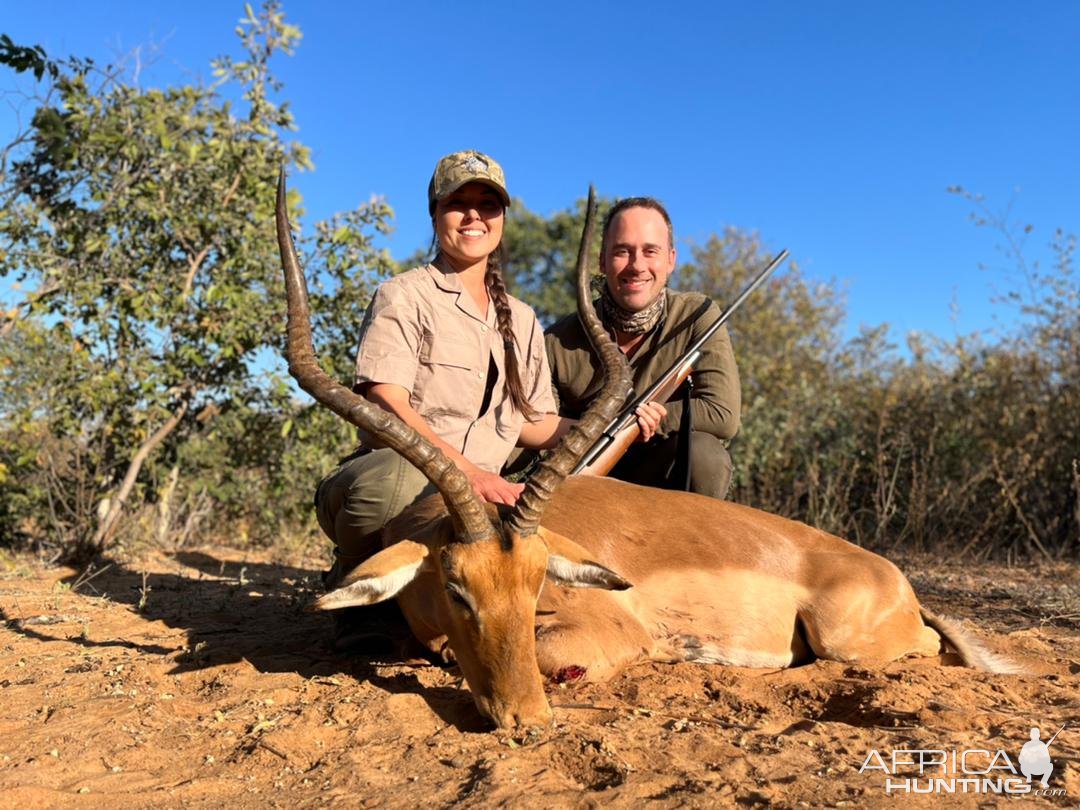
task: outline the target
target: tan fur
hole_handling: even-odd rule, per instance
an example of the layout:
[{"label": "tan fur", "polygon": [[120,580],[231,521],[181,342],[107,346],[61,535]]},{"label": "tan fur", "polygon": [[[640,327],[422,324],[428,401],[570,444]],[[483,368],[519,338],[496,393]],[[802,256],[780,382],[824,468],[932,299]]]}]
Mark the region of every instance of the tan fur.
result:
[{"label": "tan fur", "polygon": [[[889,661],[911,654],[927,656],[942,653],[940,623],[923,621],[924,612],[904,575],[886,559],[807,525],[736,504],[675,492],[658,492],[607,479],[575,477],[566,481],[544,515],[545,528],[573,536],[576,542],[594,552],[597,560],[636,584],[625,594],[592,591],[570,594],[564,589],[546,589],[539,602],[540,622],[575,628],[585,639],[574,639],[567,629],[552,638],[552,649],[544,649],[544,634],[537,643],[542,672],[550,676],[571,665],[586,667],[588,679],[604,680],[616,672],[610,661],[659,660],[701,660],[748,666],[788,666],[817,657],[843,661]],[[1002,660],[972,653],[974,646],[957,644],[950,639],[967,665],[1002,672]],[[590,632],[598,614],[605,623],[635,624],[634,632]],[[651,649],[636,654],[637,631],[644,631],[652,641]],[[591,669],[579,650],[595,649],[596,670]]]},{"label": "tan fur", "polygon": [[[911,654],[926,656],[943,653],[943,637],[967,665],[1004,672],[1007,663],[984,652],[954,626],[923,610],[904,575],[886,559],[806,525],[740,505],[683,493],[648,489],[605,478],[578,476],[566,479],[548,505],[538,534],[501,542],[496,538],[469,544],[455,543],[440,496],[424,501],[387,525],[382,536],[386,549],[362,567],[368,577],[376,570],[391,584],[400,582],[405,568],[416,577],[397,594],[400,605],[417,638],[437,653],[449,641],[481,711],[502,726],[543,724],[551,717],[540,679],[606,681],[630,664],[641,661],[720,663],[752,667],[785,667],[818,657],[842,661],[885,662]],[[426,546],[427,554],[397,550],[402,539]],[[583,588],[543,584],[546,568],[549,581],[576,582]]]}]

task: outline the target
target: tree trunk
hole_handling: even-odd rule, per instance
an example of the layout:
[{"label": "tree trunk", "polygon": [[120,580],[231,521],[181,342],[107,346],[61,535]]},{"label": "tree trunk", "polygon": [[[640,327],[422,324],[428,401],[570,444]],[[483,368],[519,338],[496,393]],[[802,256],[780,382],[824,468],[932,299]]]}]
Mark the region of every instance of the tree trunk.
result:
[{"label": "tree trunk", "polygon": [[159,495],[158,509],[159,515],[157,530],[157,542],[160,547],[165,547],[168,538],[172,515],[172,504],[179,477],[179,464],[174,464],[169,474],[165,487]]},{"label": "tree trunk", "polygon": [[148,456],[178,425],[187,411],[190,399],[186,396],[175,412],[150,436],[140,446],[133,457],[120,487],[112,497],[108,512],[95,533],[90,548],[93,553],[103,553],[111,539],[127,498],[133,488],[142,466]]}]

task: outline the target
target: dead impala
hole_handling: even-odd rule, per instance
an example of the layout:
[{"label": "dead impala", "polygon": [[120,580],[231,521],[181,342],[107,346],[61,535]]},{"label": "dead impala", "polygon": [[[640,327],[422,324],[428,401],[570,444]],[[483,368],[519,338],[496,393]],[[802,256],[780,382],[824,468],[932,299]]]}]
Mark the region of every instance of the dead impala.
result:
[{"label": "dead impala", "polygon": [[922,608],[905,576],[888,560],[817,529],[751,508],[691,494],[645,488],[606,478],[567,475],[619,408],[630,383],[626,361],[605,332],[590,303],[586,251],[592,236],[595,211],[591,192],[578,262],[579,314],[606,369],[604,391],[529,481],[515,509],[502,514],[480,502],[464,476],[443,454],[394,417],[331,379],[318,365],[312,345],[306,287],[290,233],[283,175],[278,186],[276,222],[288,297],[287,354],[290,372],[317,401],[381,439],[424,473],[440,493],[408,510],[383,528],[383,550],[362,564],[335,590],[320,597],[314,608],[325,610],[372,604],[396,596],[414,635],[436,653],[447,644],[458,661],[479,710],[501,727],[548,724],[552,717],[542,678],[604,680],[636,661],[720,663],[748,667],[784,667],[818,658],[842,661],[887,662],[910,654],[933,656],[953,647],[967,666],[1007,672],[1008,662],[988,654],[956,627]]}]

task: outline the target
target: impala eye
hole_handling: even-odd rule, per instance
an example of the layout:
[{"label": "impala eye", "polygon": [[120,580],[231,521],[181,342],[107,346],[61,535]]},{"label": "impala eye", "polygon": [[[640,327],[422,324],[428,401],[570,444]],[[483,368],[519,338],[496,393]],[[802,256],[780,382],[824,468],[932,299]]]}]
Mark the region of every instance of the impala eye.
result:
[{"label": "impala eye", "polygon": [[470,603],[460,591],[457,586],[452,585],[448,585],[446,589],[451,601],[465,609],[471,611],[472,607]]}]

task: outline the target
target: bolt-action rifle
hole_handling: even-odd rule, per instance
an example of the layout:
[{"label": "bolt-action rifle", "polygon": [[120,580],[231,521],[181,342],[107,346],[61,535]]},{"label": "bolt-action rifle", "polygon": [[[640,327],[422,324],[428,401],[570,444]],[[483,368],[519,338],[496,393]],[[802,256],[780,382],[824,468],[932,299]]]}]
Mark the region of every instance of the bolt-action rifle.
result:
[{"label": "bolt-action rifle", "polygon": [[588,452],[584,455],[573,470],[572,474],[606,475],[638,437],[640,430],[635,412],[640,405],[650,401],[666,402],[687,378],[700,358],[702,347],[749,296],[789,255],[785,248],[761,271],[716,320],[654,384],[637,397],[631,389],[628,396],[631,400],[607,426]]}]

